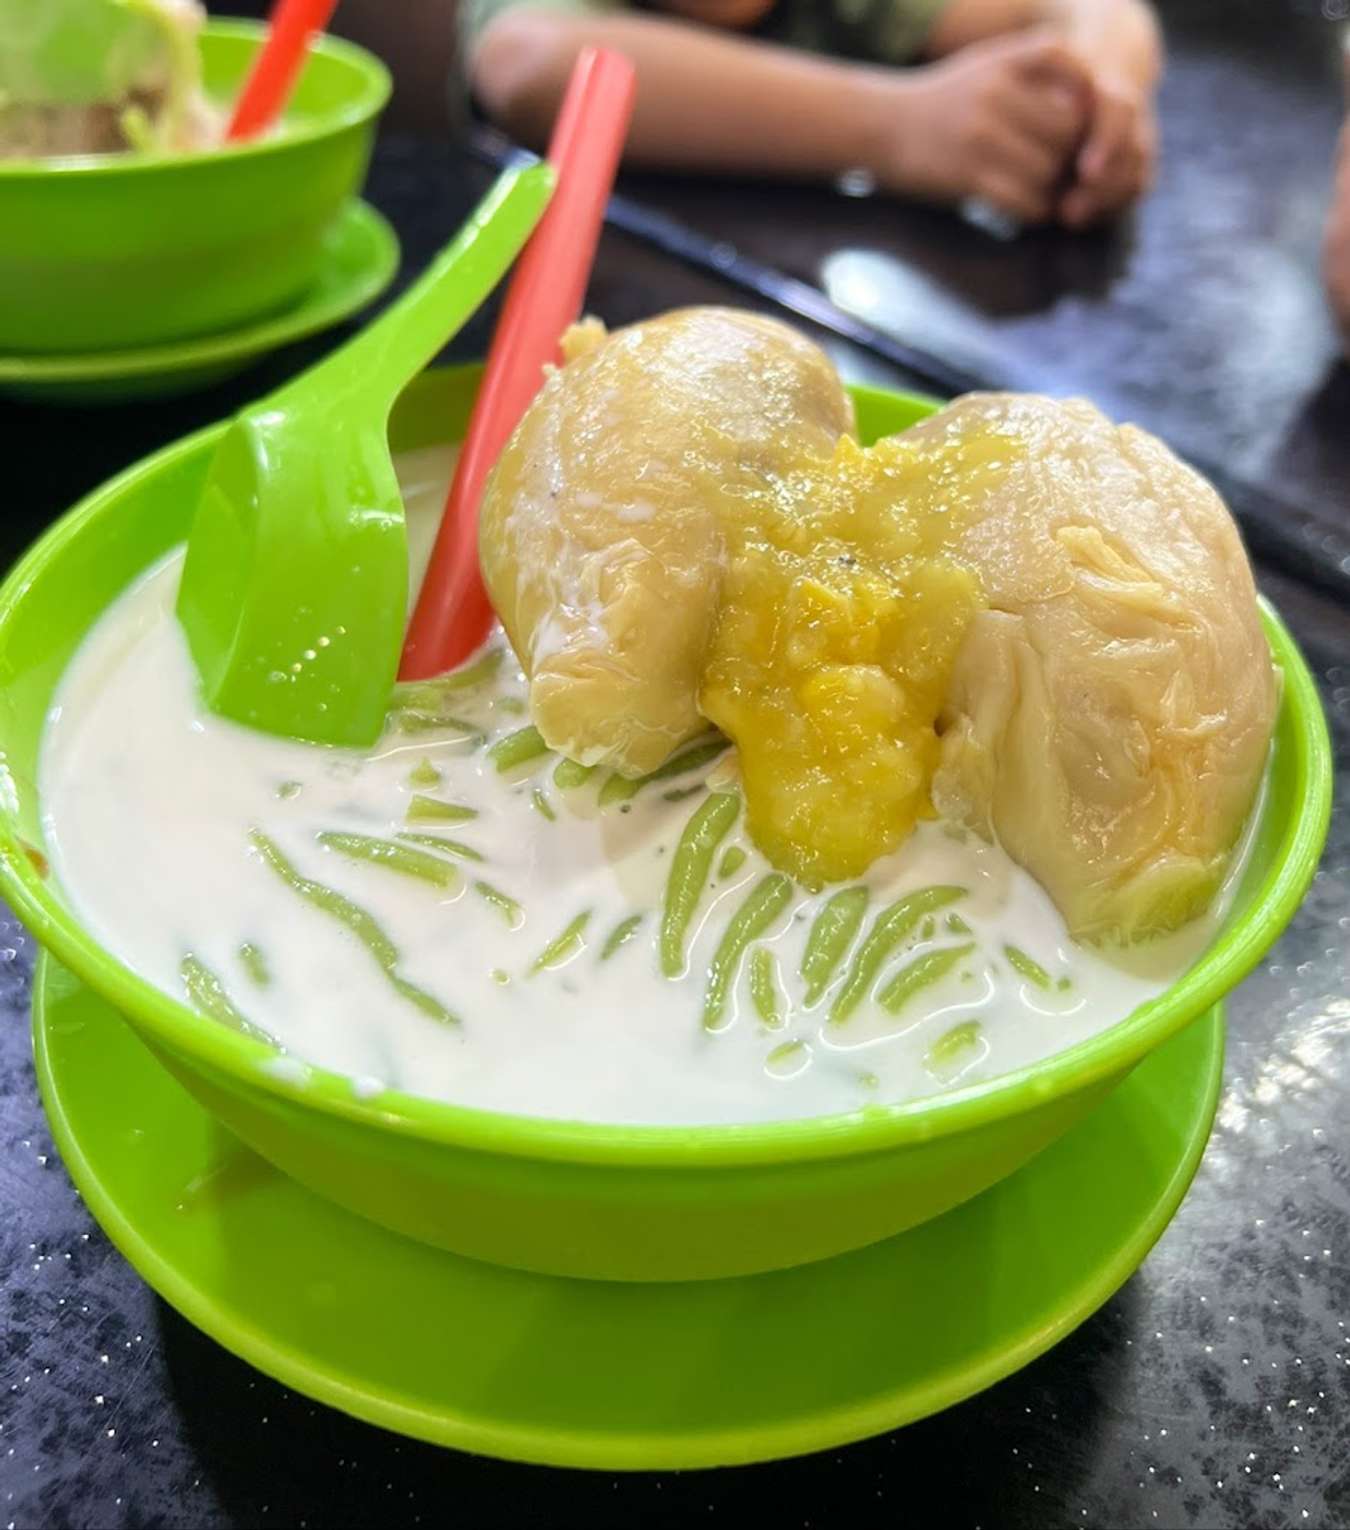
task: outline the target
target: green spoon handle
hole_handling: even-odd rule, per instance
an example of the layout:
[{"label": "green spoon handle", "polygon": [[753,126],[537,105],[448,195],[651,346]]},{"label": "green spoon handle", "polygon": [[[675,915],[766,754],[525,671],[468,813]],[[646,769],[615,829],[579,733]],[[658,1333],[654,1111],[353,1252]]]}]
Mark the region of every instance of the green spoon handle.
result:
[{"label": "green spoon handle", "polygon": [[319,396],[319,390],[343,391],[355,382],[367,396],[385,395],[389,406],[479,308],[503,276],[532,233],[552,195],[555,177],[552,167],[543,163],[504,172],[464,223],[454,240],[439,254],[407,293],[359,336],[316,369],[323,381],[311,373],[303,380],[309,397]]}]

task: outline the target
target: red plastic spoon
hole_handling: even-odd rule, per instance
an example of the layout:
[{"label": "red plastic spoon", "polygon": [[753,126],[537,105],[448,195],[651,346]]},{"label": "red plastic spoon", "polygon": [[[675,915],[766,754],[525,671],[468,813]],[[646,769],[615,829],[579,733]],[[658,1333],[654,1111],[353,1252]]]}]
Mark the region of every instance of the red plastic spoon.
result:
[{"label": "red plastic spoon", "polygon": [[278,0],[269,17],[268,34],[236,103],[226,134],[227,140],[241,140],[256,136],[270,127],[285,107],[307,53],[311,37],[325,28],[339,0]]},{"label": "red plastic spoon", "polygon": [[399,678],[421,680],[444,672],[467,658],[485,639],[494,615],[478,567],[477,517],[485,478],[543,381],[545,364],[558,358],[560,336],[579,314],[633,107],[636,80],[633,65],[623,56],[607,50],[585,49],[577,59],[555,126],[548,155],[558,175],[552,202],[518,262],[491,345],[483,379],[464,440],[431,557],[405,641]]}]

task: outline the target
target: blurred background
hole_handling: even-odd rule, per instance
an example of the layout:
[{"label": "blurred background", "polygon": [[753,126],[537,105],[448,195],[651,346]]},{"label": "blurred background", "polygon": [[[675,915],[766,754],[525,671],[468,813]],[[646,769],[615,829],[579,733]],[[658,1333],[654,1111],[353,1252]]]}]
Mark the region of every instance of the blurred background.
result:
[{"label": "blurred background", "polygon": [[[395,76],[395,93],[385,120],[391,130],[443,135],[452,126],[451,82],[457,75],[456,16],[458,0],[341,0],[330,30],[380,54]],[[211,14],[264,17],[270,8],[265,0],[207,0],[206,8]]]},{"label": "blurred background", "polygon": [[[897,1434],[775,1467],[618,1478],[509,1467],[399,1441],[324,1409],[247,1369],[156,1299],[95,1228],[60,1171],[35,1094],[26,1027],[33,940],[0,910],[0,1096],[8,1129],[0,1171],[7,1250],[8,1356],[25,1385],[0,1388],[2,1524],[390,1524],[467,1508],[469,1524],[627,1526],[908,1522],[998,1526],[1350,1526],[1350,1370],[1345,1249],[1350,1238],[1350,1004],[1350,815],[1339,813],[1317,883],[1291,932],[1231,1003],[1224,1101],[1205,1163],[1177,1219],[1135,1278],[1078,1332],[1030,1368],[960,1407]],[[1154,431],[1216,478],[1243,524],[1263,591],[1280,606],[1316,672],[1337,747],[1340,802],[1350,793],[1350,375],[1328,305],[1320,258],[1345,107],[1345,42],[1350,0],[1156,0],[1169,60],[1159,99],[1163,149],[1156,186],[1127,217],[1083,235],[1051,227],[1004,239],[948,210],[864,194],[866,189],[628,173],[588,291],[588,307],[615,325],[687,303],[744,303],[800,321],[850,379],[943,392],[943,376],[1090,398]],[[501,142],[472,127],[457,77],[455,0],[342,0],[332,28],[385,57],[397,81],[364,194],[399,233],[405,284],[446,240],[488,183]],[[245,374],[191,396],[73,408],[22,399],[0,401],[0,440],[22,444],[6,484],[0,563],[6,563],[81,495],[143,454],[247,405],[350,336],[365,315],[269,356]],[[481,357],[491,334],[491,309],[460,334],[449,354]],[[265,15],[264,0],[207,0],[215,14]]]}]

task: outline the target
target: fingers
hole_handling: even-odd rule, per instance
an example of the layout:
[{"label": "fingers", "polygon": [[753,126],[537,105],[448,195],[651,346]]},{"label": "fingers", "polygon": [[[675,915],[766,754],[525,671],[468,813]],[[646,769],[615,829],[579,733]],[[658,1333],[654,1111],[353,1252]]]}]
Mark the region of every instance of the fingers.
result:
[{"label": "fingers", "polygon": [[1084,228],[1121,210],[1136,200],[1148,189],[1149,175],[1138,159],[1130,159],[1118,170],[1093,183],[1076,182],[1063,196],[1058,212],[1061,221],[1071,228]]},{"label": "fingers", "polygon": [[1068,160],[1065,150],[1031,131],[1024,130],[1006,111],[996,110],[988,114],[970,140],[972,188],[977,195],[1024,222],[1042,222],[1052,214]]},{"label": "fingers", "polygon": [[1026,221],[1042,221],[1051,215],[1086,125],[1084,114],[1061,88],[1048,87],[1032,90],[1016,80],[1005,85],[993,98],[981,145],[980,175],[987,183],[980,186],[982,195]]},{"label": "fingers", "polygon": [[1057,215],[1074,225],[1094,219],[1139,191],[1148,168],[1138,124],[1148,113],[1123,91],[1095,91],[1089,69],[1075,49],[1052,31],[1040,30],[971,47],[964,58],[933,67],[931,86],[938,109],[933,112],[934,185],[942,193],[972,194],[1023,223],[1040,222]]},{"label": "fingers", "polygon": [[1082,180],[1092,182],[1101,180],[1128,153],[1136,112],[1135,105],[1120,95],[1110,91],[1099,91],[1096,96],[1091,124],[1077,161],[1076,170]]},{"label": "fingers", "polygon": [[[1032,204],[1040,210],[1034,215],[1041,220],[1053,212],[1057,192],[1088,127],[1091,102],[1090,78],[1077,54],[1052,32],[1033,32],[1005,45],[1004,66],[990,104],[998,122],[997,142],[988,145],[1000,180],[1001,201],[1015,193],[1025,219]],[[1009,182],[1014,176],[1020,184],[1015,188]]]},{"label": "fingers", "polygon": [[1003,108],[1008,119],[1024,134],[1051,148],[1064,163],[1083,140],[1090,120],[1087,102],[1077,94],[1060,87],[1043,87],[1038,89],[1018,89],[1007,92]]},{"label": "fingers", "polygon": [[1010,119],[1003,124],[996,140],[991,143],[985,157],[988,162],[1047,192],[1057,185],[1062,185],[1068,160],[1065,149],[1037,133],[1023,129]]},{"label": "fingers", "polygon": [[1028,178],[1005,166],[991,163],[983,166],[976,180],[976,188],[979,195],[999,210],[1009,214],[1024,223],[1031,224],[1046,222],[1054,209],[1052,193],[1049,186]]},{"label": "fingers", "polygon": [[[1156,144],[1152,110],[1140,93],[1111,78],[1097,80],[1078,51],[1052,30],[1037,29],[984,46],[979,61],[983,86],[982,119],[967,148],[977,157],[975,178],[980,196],[1025,221],[1039,221],[1054,214],[1071,227],[1081,227],[1119,208],[1145,191],[1151,177]],[[1072,184],[1062,191],[1067,172],[1071,172]]]},{"label": "fingers", "polygon": [[1079,94],[1086,100],[1091,97],[1092,81],[1090,68],[1080,53],[1055,31],[1044,28],[1032,28],[1008,44],[1008,57],[1015,70],[1027,81],[1040,85],[1057,84]]},{"label": "fingers", "polygon": [[1136,158],[1122,162],[1101,178],[1089,183],[1078,181],[1063,195],[1058,211],[1060,219],[1069,228],[1084,228],[1122,209],[1140,196],[1146,187],[1145,178]]},{"label": "fingers", "polygon": [[1155,148],[1155,131],[1151,114],[1138,100],[1107,90],[1099,91],[1092,126],[1075,163],[1075,183],[1064,196],[1058,209],[1061,220],[1071,227],[1082,227],[1123,207],[1143,193],[1151,180]]}]

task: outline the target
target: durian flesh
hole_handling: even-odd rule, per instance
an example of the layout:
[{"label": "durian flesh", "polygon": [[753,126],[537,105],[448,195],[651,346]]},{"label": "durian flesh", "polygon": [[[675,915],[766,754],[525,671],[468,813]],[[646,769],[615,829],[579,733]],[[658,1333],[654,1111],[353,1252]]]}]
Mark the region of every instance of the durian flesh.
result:
[{"label": "durian flesh", "polygon": [[1145,432],[1114,426],[1090,406],[1022,395],[973,395],[866,451],[853,441],[851,405],[827,357],[785,325],[727,309],[681,310],[608,336],[596,325],[572,334],[567,365],[550,377],[501,458],[485,494],[480,539],[488,589],[531,682],[531,712],[547,742],[572,758],[640,776],[713,721],[737,743],[752,833],[773,862],[809,884],[856,876],[934,809],[1000,842],[1051,894],[1076,936],[1131,939],[1177,927],[1202,909],[1218,885],[1260,779],[1277,696],[1248,565],[1231,518],[1213,490]]},{"label": "durian flesh", "polygon": [[1149,433],[1115,424],[1085,402],[1003,394],[966,396],[904,434],[901,440],[944,445],[999,433],[1020,443],[1004,477],[984,485],[951,551],[980,580],[985,606],[971,622],[941,713],[942,747],[932,790],[938,810],[996,840],[1047,889],[1077,938],[1130,940],[1174,929],[1205,909],[1222,881],[1263,774],[1278,701],[1277,679],[1260,620],[1251,570],[1233,519],[1215,490]]}]

